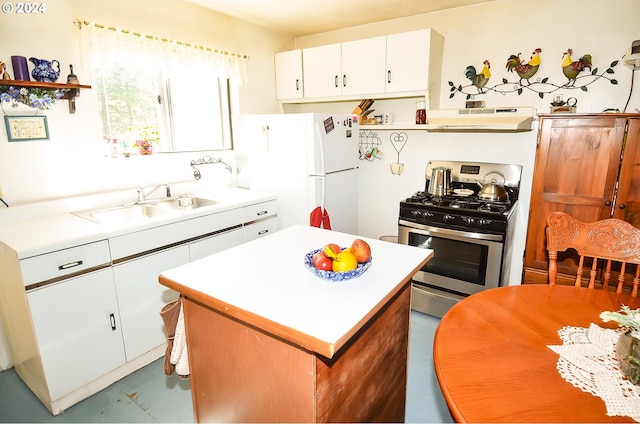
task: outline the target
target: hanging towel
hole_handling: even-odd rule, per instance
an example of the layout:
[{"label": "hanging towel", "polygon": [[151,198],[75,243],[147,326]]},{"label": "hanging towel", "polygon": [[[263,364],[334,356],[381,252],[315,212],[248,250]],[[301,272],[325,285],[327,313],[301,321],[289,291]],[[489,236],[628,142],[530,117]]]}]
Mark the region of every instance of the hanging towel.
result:
[{"label": "hanging towel", "polygon": [[184,323],[184,319],[182,307],[180,307],[179,317],[177,322],[173,346],[170,357],[170,363],[174,365],[176,374],[183,379],[188,379],[190,374],[189,365],[187,343]]},{"label": "hanging towel", "polygon": [[310,225],[314,227],[327,229],[331,231],[330,219],[327,210],[322,208],[323,207],[318,206],[311,212],[310,217]]},{"label": "hanging towel", "polygon": [[174,374],[174,365],[170,363],[170,358],[173,347],[176,328],[181,309],[181,303],[180,298],[167,304],[161,309],[160,314],[163,320],[168,339],[167,347],[165,352],[164,369],[165,375],[170,376]]},{"label": "hanging towel", "polygon": [[167,334],[168,344],[165,352],[164,369],[165,375],[170,376],[175,372],[182,378],[188,378],[189,374],[188,357],[181,300],[180,298],[167,304],[161,309],[160,314],[163,320]]}]

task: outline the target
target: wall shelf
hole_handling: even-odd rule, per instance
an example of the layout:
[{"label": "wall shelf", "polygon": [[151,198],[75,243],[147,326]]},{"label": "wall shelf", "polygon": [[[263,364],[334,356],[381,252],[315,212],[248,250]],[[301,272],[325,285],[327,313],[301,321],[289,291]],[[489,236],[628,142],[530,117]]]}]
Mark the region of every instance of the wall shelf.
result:
[{"label": "wall shelf", "polygon": [[52,89],[89,89],[92,87],[88,85],[75,84],[71,84],[53,83],[33,81],[11,80],[0,80],[0,85],[6,86],[25,87],[35,88]]},{"label": "wall shelf", "polygon": [[[4,87],[27,88],[45,90],[50,90],[51,93],[56,90],[60,90],[65,94],[59,99],[65,99],[69,101],[69,113],[75,113],[75,99],[79,94],[79,89],[91,89],[90,85],[72,84],[56,83],[32,81],[14,80],[0,80],[0,87],[0,91],[5,92],[1,88]],[[33,106],[23,101],[17,100],[31,107],[36,107],[38,106]]]},{"label": "wall shelf", "polygon": [[424,124],[396,123],[398,124],[361,124],[360,127],[361,130],[426,130],[428,125]]}]

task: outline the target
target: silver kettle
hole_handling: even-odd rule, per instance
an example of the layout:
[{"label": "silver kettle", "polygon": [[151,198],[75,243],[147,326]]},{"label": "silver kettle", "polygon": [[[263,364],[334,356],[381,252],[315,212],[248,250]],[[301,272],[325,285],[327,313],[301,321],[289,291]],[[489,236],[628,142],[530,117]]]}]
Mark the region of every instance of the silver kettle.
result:
[{"label": "silver kettle", "polygon": [[[483,200],[494,201],[508,201],[508,195],[503,185],[498,184],[496,179],[492,178],[489,183],[477,181],[477,184],[482,188],[478,193],[478,197]],[[503,180],[503,184],[506,182],[505,176],[500,172],[495,170],[488,172],[485,176],[485,182],[488,175],[492,174],[496,174],[501,176]]]},{"label": "silver kettle", "polygon": [[437,167],[432,169],[432,173],[431,178],[429,184],[428,192],[434,196],[440,197],[452,194],[452,179],[451,168],[445,167]]}]

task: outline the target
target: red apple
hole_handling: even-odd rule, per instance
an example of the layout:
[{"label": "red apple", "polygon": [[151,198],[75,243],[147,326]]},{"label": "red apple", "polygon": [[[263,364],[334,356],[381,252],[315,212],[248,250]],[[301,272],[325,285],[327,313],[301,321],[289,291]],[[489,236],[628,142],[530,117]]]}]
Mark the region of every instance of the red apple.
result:
[{"label": "red apple", "polygon": [[356,258],[359,263],[365,263],[370,259],[371,255],[371,251],[370,247],[366,241],[359,239],[355,239],[352,244],[350,250]]},{"label": "red apple", "polygon": [[342,250],[342,249],[339,245],[334,243],[331,243],[327,245],[337,254],[341,252]]},{"label": "red apple", "polygon": [[313,256],[312,261],[313,264],[316,269],[330,271],[332,270],[332,259],[326,256],[322,252],[318,252]]}]

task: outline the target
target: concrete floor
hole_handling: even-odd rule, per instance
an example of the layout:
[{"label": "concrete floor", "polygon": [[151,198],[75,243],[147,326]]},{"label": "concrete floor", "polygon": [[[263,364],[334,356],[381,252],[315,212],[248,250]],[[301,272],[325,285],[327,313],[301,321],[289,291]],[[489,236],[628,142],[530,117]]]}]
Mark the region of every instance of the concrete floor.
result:
[{"label": "concrete floor", "polygon": [[[115,383],[107,388],[70,408],[58,416],[52,416],[48,411],[22,382],[13,369],[0,373],[0,422],[36,422],[95,423],[99,422],[120,423],[151,423],[158,422],[185,423],[194,422],[189,381],[179,379],[175,375],[169,378],[163,374],[163,359],[160,359]],[[432,358],[433,336],[439,322],[438,318],[413,311],[411,316],[407,389],[406,422],[423,423],[438,423],[453,422],[440,391],[434,371]]]}]

